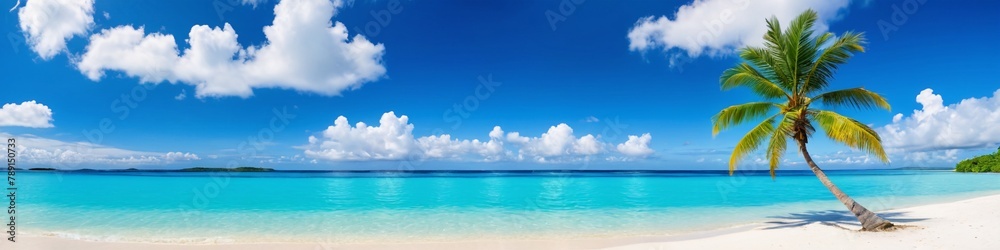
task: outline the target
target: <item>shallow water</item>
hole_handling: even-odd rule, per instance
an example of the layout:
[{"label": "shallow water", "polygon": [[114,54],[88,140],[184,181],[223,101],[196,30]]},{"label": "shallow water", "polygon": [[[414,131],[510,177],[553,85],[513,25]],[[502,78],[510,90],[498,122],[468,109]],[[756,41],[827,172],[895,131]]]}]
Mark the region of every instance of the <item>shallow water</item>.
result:
[{"label": "shallow water", "polygon": [[[475,239],[554,238],[664,234],[716,228],[769,220],[795,212],[837,210],[844,209],[809,171],[784,171],[773,181],[765,172],[743,172],[733,176],[714,171],[632,172],[433,172],[411,173],[329,172],[211,173],[153,172],[37,172],[23,171],[18,173],[18,221],[20,233],[109,241],[182,242],[271,242],[314,241],[326,242],[423,241]],[[990,193],[1000,193],[1000,175],[955,173],[950,171],[868,170],[864,171],[828,171],[830,178],[846,192],[871,209],[880,210],[965,198]]]}]

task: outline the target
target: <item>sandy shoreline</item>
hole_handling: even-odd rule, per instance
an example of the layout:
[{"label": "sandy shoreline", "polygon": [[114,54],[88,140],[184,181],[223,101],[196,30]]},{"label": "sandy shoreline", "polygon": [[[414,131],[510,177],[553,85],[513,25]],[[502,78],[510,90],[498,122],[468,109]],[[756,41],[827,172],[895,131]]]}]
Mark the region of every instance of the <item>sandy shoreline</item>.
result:
[{"label": "sandy shoreline", "polygon": [[17,243],[4,242],[3,249],[137,249],[150,250],[173,249],[223,250],[234,249],[478,249],[711,249],[731,248],[736,249],[848,249],[853,248],[868,249],[877,247],[887,249],[1000,249],[1000,195],[991,195],[959,201],[878,212],[896,223],[912,226],[895,232],[859,232],[857,223],[847,212],[813,211],[791,214],[786,218],[748,225],[702,232],[667,236],[641,236],[610,238],[560,240],[485,241],[419,243],[397,244],[334,244],[312,243],[274,243],[191,245],[114,242],[96,242],[44,236],[31,236],[19,237]]}]

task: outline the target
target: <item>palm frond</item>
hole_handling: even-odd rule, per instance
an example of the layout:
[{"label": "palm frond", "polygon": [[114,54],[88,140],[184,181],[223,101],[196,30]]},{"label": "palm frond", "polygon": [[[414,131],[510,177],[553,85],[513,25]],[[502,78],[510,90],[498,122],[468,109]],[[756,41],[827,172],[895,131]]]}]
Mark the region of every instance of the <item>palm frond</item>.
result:
[{"label": "palm frond", "polygon": [[782,32],[780,23],[776,16],[772,16],[771,18],[765,20],[768,30],[764,36],[765,41],[771,44],[779,44],[782,39]]},{"label": "palm frond", "polygon": [[756,126],[743,137],[737,144],[732,153],[729,163],[729,170],[730,176],[734,172],[739,161],[743,159],[747,155],[757,150],[766,138],[767,139],[774,131],[774,122],[776,119],[777,115],[774,115],[767,119],[766,119]]},{"label": "palm frond", "polygon": [[831,107],[843,106],[847,105],[859,109],[865,109],[882,108],[891,112],[891,106],[883,97],[876,93],[863,88],[849,88],[851,89],[846,89],[828,92],[818,95],[811,100],[814,101],[820,101],[824,106]]},{"label": "palm frond", "polygon": [[827,87],[835,72],[839,65],[847,62],[855,53],[864,52],[863,44],[865,44],[866,40],[863,33],[845,32],[835,41],[830,46],[823,49],[819,56],[812,64],[804,79],[804,85],[801,94],[807,94],[812,93],[823,89]]},{"label": "palm frond", "polygon": [[744,52],[750,52],[752,57],[766,61],[774,73],[778,84],[790,92],[794,93],[794,73],[789,66],[789,62],[784,51],[786,47],[786,35],[782,32],[780,23],[776,17],[772,16],[771,18],[766,20],[768,30],[765,34],[764,38],[765,42],[763,48],[749,48]]},{"label": "palm frond", "polygon": [[769,161],[769,168],[771,177],[774,178],[777,169],[782,157],[786,151],[787,147],[787,139],[791,136],[796,112],[785,113],[784,118],[780,121],[772,134],[767,151],[767,157]]},{"label": "palm frond", "polygon": [[793,92],[792,86],[790,85],[787,70],[783,70],[784,66],[782,62],[779,62],[780,58],[771,53],[769,48],[753,47],[747,47],[741,52],[740,57],[748,62],[760,72],[764,76],[783,89],[787,92]]},{"label": "palm frond", "polygon": [[809,9],[801,14],[793,20],[783,35],[784,41],[783,40],[782,50],[785,60],[791,68],[792,76],[792,85],[795,93],[799,93],[802,86],[800,84],[805,77],[804,69],[811,65],[816,57],[817,46],[813,40],[813,27],[819,15],[813,10]]},{"label": "palm frond", "polygon": [[881,139],[877,133],[870,127],[860,122],[831,111],[819,110],[812,110],[810,112],[819,125],[825,132],[827,136],[833,140],[872,155],[884,162],[888,162],[888,158],[881,143]]},{"label": "palm frond", "polygon": [[742,63],[734,67],[723,72],[721,79],[722,90],[727,90],[741,86],[749,88],[755,93],[769,99],[788,98],[788,94],[780,87],[770,80],[763,74],[747,63]]},{"label": "palm frond", "polygon": [[743,104],[730,106],[721,111],[713,117],[713,136],[718,134],[721,131],[727,129],[732,126],[738,125],[749,121],[753,119],[764,117],[769,112],[777,106],[777,104],[769,102],[752,102]]}]

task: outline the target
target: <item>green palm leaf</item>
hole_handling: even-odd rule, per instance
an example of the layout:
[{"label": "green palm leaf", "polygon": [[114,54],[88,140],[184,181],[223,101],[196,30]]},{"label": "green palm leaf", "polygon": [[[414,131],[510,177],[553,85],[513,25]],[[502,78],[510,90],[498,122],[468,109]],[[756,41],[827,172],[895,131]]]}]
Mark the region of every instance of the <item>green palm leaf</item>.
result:
[{"label": "green palm leaf", "polygon": [[789,138],[792,132],[796,112],[788,112],[781,121],[779,121],[777,126],[771,136],[768,148],[766,153],[769,161],[769,171],[772,178],[775,178],[775,172],[778,167],[778,163],[781,162],[781,157],[785,154],[787,147],[787,138]]},{"label": "green palm leaf", "polygon": [[825,93],[816,96],[811,100],[816,101],[820,101],[825,107],[834,107],[848,105],[860,109],[882,108],[891,111],[891,106],[885,99],[876,93],[863,88],[852,88],[850,89],[838,90]]},{"label": "green palm leaf", "polygon": [[756,126],[739,141],[733,151],[729,163],[729,171],[731,175],[734,172],[739,161],[749,154],[757,150],[761,145],[765,139],[769,138],[775,130],[774,125],[777,115],[775,115],[765,120]]},{"label": "green palm leaf", "polygon": [[804,78],[804,69],[813,63],[816,56],[817,45],[813,40],[813,27],[819,15],[813,10],[807,10],[793,20],[785,32],[781,46],[785,60],[790,68],[792,85],[795,92],[799,92],[802,87],[800,84]]},{"label": "green palm leaf", "polygon": [[724,109],[713,117],[713,135],[717,135],[721,131],[727,129],[732,126],[742,124],[751,120],[763,117],[777,106],[777,104],[769,102],[753,102],[744,104],[731,106]]},{"label": "green palm leaf", "polygon": [[888,158],[881,144],[881,139],[877,133],[870,127],[860,122],[831,111],[820,110],[811,112],[813,117],[829,138],[833,140],[875,156],[884,162],[888,162]]},{"label": "green palm leaf", "polygon": [[746,63],[741,63],[740,65],[725,71],[722,76],[722,89],[727,90],[741,86],[749,88],[755,93],[769,99],[788,98],[788,96],[783,89],[773,82],[766,76],[753,67]]},{"label": "green palm leaf", "polygon": [[[864,52],[863,44],[867,43],[862,33],[846,32],[831,45],[823,50],[819,57],[813,63],[804,80],[805,84],[802,93],[809,94],[822,89],[828,86],[829,80],[833,78],[833,74],[839,65],[847,62],[850,57],[855,53]],[[826,36],[833,36],[827,32]]]},{"label": "green palm leaf", "polygon": [[754,67],[766,78],[780,87],[787,92],[792,92],[793,86],[789,85],[789,79],[787,71],[783,70],[781,59],[776,57],[773,53],[771,53],[769,48],[748,47],[741,52],[740,57],[751,64]]}]

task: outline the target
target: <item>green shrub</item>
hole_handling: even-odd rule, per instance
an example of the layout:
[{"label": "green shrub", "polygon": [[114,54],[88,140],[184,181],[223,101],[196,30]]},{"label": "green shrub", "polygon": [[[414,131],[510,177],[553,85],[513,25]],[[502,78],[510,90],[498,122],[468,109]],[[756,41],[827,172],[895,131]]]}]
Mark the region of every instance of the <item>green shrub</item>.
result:
[{"label": "green shrub", "polygon": [[992,154],[983,155],[961,161],[956,165],[955,171],[960,172],[993,172],[1000,173],[1000,148],[998,151]]}]

